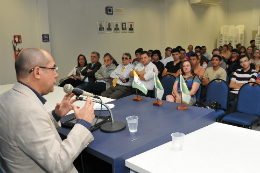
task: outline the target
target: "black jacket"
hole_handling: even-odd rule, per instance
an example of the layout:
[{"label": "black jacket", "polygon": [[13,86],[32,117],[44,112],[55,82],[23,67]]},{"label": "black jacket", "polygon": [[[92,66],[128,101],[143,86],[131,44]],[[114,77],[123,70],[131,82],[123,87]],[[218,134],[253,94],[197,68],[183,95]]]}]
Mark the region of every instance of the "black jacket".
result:
[{"label": "black jacket", "polygon": [[[96,79],[95,76],[95,74],[100,68],[102,66],[100,62],[96,62],[92,68],[91,65],[92,67],[92,63],[87,64],[87,68],[86,68],[82,71],[82,75],[85,76],[84,81],[87,76],[90,83],[95,83]],[[89,69],[93,70],[90,72],[88,72],[88,68]]]}]

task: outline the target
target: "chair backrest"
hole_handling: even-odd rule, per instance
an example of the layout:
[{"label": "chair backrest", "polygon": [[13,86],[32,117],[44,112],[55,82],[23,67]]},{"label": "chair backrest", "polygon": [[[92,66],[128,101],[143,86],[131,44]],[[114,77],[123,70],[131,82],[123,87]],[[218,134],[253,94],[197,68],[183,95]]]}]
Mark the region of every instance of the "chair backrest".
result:
[{"label": "chair backrest", "polygon": [[200,100],[201,90],[201,85],[200,85],[198,90],[197,91],[195,95],[196,95],[196,100]]},{"label": "chair backrest", "polygon": [[174,76],[168,77],[169,76],[165,76],[161,79],[161,83],[164,89],[164,93],[162,99],[165,100],[166,100],[166,96],[171,94],[172,92],[173,86],[175,81],[175,77]]},{"label": "chair backrest", "polygon": [[221,105],[221,109],[226,110],[228,109],[229,91],[229,87],[227,83],[223,80],[219,79],[215,79],[210,82],[207,87],[206,98],[206,102],[211,102],[216,101]]},{"label": "chair backrest", "polygon": [[260,105],[259,107],[260,99],[260,86],[258,85],[252,86],[248,83],[244,85],[240,88],[240,90],[238,94],[237,111],[238,112],[246,113],[250,114],[254,114],[255,115],[260,116]]}]

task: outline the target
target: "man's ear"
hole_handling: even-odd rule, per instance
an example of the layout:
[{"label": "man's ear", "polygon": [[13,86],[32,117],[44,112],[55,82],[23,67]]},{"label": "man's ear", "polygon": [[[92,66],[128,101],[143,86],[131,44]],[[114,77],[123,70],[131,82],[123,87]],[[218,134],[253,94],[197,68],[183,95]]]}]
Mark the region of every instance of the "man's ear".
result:
[{"label": "man's ear", "polygon": [[35,67],[33,73],[33,74],[36,79],[40,79],[41,78],[41,74],[42,72],[39,67]]}]

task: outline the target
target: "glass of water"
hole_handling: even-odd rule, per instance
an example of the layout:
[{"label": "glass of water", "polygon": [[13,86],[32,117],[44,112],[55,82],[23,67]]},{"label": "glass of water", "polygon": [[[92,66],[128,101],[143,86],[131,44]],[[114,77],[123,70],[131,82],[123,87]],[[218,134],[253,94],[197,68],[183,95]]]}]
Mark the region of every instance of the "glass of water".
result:
[{"label": "glass of water", "polygon": [[172,138],[172,142],[174,150],[178,150],[176,151],[182,150],[183,145],[184,141],[184,138],[185,134],[178,132],[173,133],[171,134]]},{"label": "glass of water", "polygon": [[130,132],[136,132],[137,131],[138,123],[138,116],[132,115],[134,116],[130,116],[126,117],[127,122],[129,129]]}]

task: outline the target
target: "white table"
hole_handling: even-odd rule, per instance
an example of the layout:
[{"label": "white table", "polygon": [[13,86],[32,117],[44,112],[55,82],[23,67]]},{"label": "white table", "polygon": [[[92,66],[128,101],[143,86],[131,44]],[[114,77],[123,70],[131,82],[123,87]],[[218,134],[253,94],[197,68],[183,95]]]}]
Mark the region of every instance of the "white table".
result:
[{"label": "white table", "polygon": [[174,151],[172,145],[171,141],[148,151],[126,160],[125,165],[132,170],[142,173],[172,173],[170,172],[179,173],[256,173],[260,173],[260,132],[219,123],[213,123],[213,124],[191,133],[185,136],[184,146],[182,151]]}]

